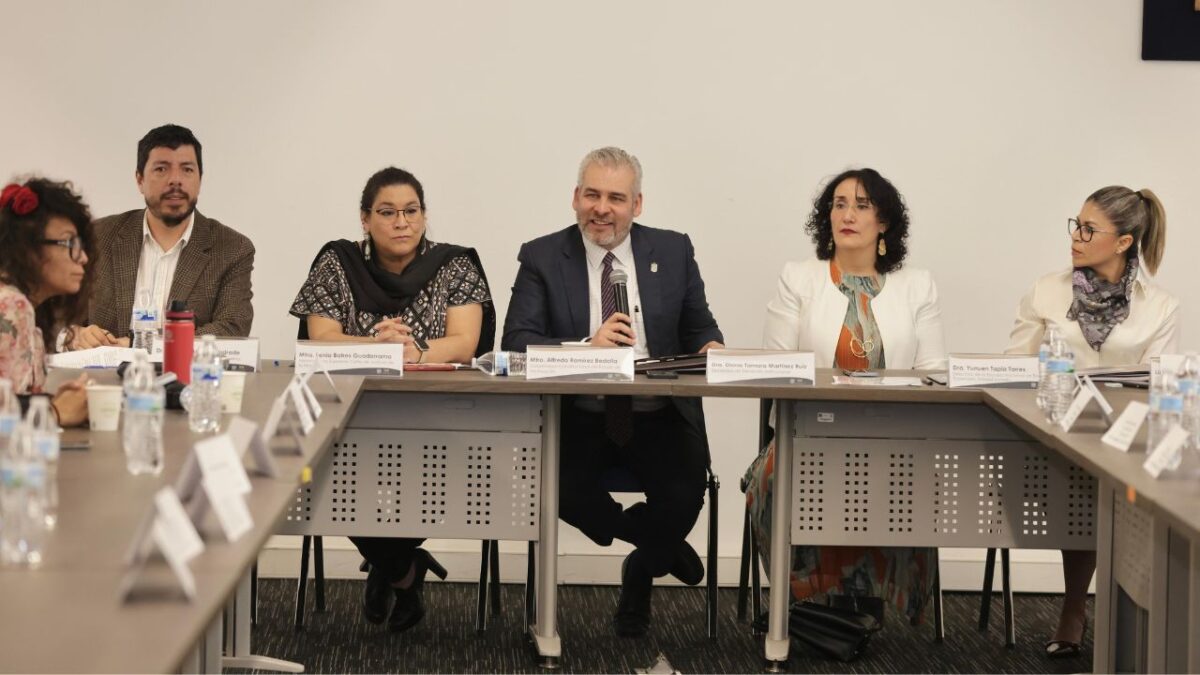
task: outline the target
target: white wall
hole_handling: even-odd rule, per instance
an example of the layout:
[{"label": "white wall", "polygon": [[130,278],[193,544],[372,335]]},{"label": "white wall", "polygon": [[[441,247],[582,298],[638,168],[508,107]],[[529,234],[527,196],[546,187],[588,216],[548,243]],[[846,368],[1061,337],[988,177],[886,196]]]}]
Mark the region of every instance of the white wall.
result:
[{"label": "white wall", "polygon": [[[654,2],[242,2],[170,3],[112,0],[4,4],[0,179],[30,171],[75,180],[99,216],[140,206],[133,178],[136,140],[150,128],[170,120],[191,127],[204,144],[206,172],[200,209],[249,235],[258,247],[254,330],[268,356],[289,356],[293,323],[285,313],[321,242],[358,235],[356,204],[363,182],[375,169],[393,163],[413,170],[426,184],[433,238],[478,247],[503,316],[519,243],[571,223],[570,196],[578,159],[592,147],[616,143],[639,155],[646,170],[644,223],[691,233],[711,303],[730,345],[758,345],[764,305],[784,262],[812,255],[801,226],[821,181],[849,165],[871,165],[895,181],[913,210],[910,265],[931,268],[939,281],[950,350],[1001,350],[1019,297],[1037,275],[1069,263],[1064,224],[1092,189],[1114,183],[1156,189],[1170,214],[1169,249],[1158,281],[1176,294],[1189,295],[1199,248],[1200,64],[1140,62],[1140,3],[1133,0],[960,0],[739,3]],[[736,481],[754,452],[753,402],[709,401],[710,434],[724,488],[722,553],[737,555],[741,519]],[[1200,307],[1185,299],[1182,319],[1185,345],[1198,346]],[[563,551],[599,551],[568,532]]]}]

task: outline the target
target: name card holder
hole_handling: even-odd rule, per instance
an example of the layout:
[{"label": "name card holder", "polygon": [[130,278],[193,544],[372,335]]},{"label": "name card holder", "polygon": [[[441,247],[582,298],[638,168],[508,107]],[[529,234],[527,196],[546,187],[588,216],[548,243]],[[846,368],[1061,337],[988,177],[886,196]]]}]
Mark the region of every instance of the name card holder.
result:
[{"label": "name card holder", "polygon": [[[217,338],[215,341],[217,349],[222,358],[225,370],[230,371],[257,372],[259,367],[259,339],[251,337],[245,338]],[[161,363],[163,359],[163,343],[162,339],[155,339],[150,356],[150,360],[155,363]],[[197,349],[202,339],[198,336],[195,341]]]},{"label": "name card holder", "polygon": [[952,354],[949,356],[948,379],[948,387],[1003,388],[1031,389],[1036,388],[1039,378],[1038,356],[1003,355]]},{"label": "name card holder", "polygon": [[293,441],[293,445],[290,449],[290,454],[300,455],[303,451],[303,445],[301,433],[302,425],[299,417],[294,409],[292,391],[290,385],[275,399],[259,434],[259,442],[268,450],[272,449],[272,441],[278,434],[282,424]]},{"label": "name card holder", "polygon": [[815,358],[813,352],[745,349],[711,349],[707,352],[706,371],[706,382],[714,384],[738,382],[745,383],[771,384],[810,385],[815,384]]},{"label": "name card holder", "polygon": [[313,374],[322,373],[332,393],[334,402],[342,403],[343,399],[329,371],[325,366],[319,355],[314,355],[312,369],[303,373],[306,384]]},{"label": "name card holder", "polygon": [[195,580],[188,563],[204,550],[204,544],[175,491],[170,487],[164,487],[159,490],[137,529],[125,558],[126,571],[119,585],[118,594],[122,602],[134,601],[139,578],[156,550],[163,556],[177,581],[184,598],[190,602],[194,600],[196,592]]},{"label": "name card holder", "polygon": [[633,349],[629,347],[607,347],[541,345],[528,347],[526,353],[526,379],[574,379],[630,381],[634,380],[634,358]]},{"label": "name card holder", "polygon": [[312,372],[318,360],[326,371],[332,373],[377,376],[402,377],[404,373],[404,345],[392,343],[368,343],[318,342],[301,340],[296,342],[294,363],[297,372]]}]

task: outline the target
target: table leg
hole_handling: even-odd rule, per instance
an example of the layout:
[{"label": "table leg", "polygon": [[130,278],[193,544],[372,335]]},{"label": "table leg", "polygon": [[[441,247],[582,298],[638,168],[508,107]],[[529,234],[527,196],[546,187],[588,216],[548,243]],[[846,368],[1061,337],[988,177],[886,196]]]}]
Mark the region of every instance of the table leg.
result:
[{"label": "table leg", "polygon": [[792,484],[793,436],[793,403],[786,400],[775,400],[775,450],[770,552],[771,550],[768,627],[764,648],[768,669],[782,669],[788,658],[789,648],[788,620],[790,591],[791,530],[790,524]]},{"label": "table leg", "polygon": [[1094,673],[1114,673],[1115,659],[1115,629],[1117,588],[1113,575],[1114,495],[1115,486],[1109,481],[1097,477],[1097,505],[1096,514],[1097,558],[1093,668]]},{"label": "table leg", "polygon": [[1156,515],[1152,521],[1152,546],[1150,592],[1148,615],[1147,651],[1146,656],[1147,672],[1158,673],[1167,672],[1168,631],[1169,553],[1169,529],[1166,523]]},{"label": "table leg", "polygon": [[[1190,544],[1189,566],[1188,632],[1195,637],[1200,630],[1200,540],[1193,539]],[[1200,639],[1191,639],[1188,644],[1188,672],[1196,673],[1200,672]]]},{"label": "table leg", "polygon": [[304,672],[304,664],[251,654],[250,587],[250,576],[247,570],[239,583],[235,597],[232,618],[234,624],[232,628],[233,644],[228,646],[231,654],[221,659],[221,666],[226,669],[232,668],[266,670],[281,672],[300,673]]},{"label": "table leg", "polygon": [[530,635],[544,668],[557,668],[561,657],[561,644],[556,625],[557,597],[557,553],[559,486],[559,472],[561,397],[557,395],[545,395],[543,399],[542,466],[539,535],[536,572],[537,577],[536,622],[531,628]]}]

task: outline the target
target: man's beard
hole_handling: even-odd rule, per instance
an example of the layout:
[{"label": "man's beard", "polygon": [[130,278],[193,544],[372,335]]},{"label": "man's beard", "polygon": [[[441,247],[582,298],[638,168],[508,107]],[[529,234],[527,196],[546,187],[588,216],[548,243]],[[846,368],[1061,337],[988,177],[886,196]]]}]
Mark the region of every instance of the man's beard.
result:
[{"label": "man's beard", "polygon": [[191,217],[195,210],[197,201],[186,197],[188,206],[181,215],[168,214],[164,212],[161,206],[162,202],[161,198],[155,203],[151,203],[147,199],[147,208],[165,225],[169,227],[176,227],[187,221]]}]

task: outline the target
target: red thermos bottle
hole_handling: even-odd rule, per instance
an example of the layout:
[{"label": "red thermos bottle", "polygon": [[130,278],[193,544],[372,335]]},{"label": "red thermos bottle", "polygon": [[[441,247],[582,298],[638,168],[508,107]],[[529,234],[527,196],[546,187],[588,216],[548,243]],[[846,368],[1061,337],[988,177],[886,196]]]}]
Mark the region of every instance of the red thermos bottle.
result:
[{"label": "red thermos bottle", "polygon": [[185,302],[181,300],[173,300],[167,313],[164,328],[164,337],[163,372],[174,372],[178,381],[184,384],[190,384],[191,368],[194,347],[195,331],[195,322],[194,313],[186,308]]}]

